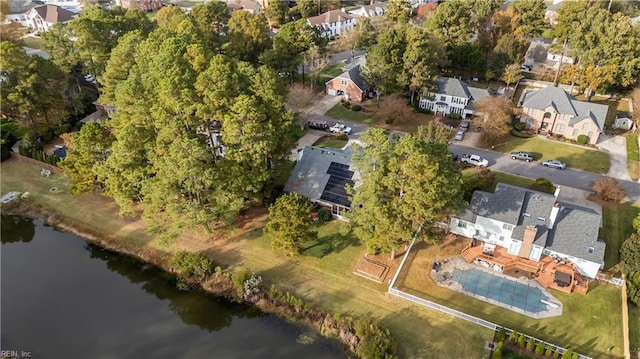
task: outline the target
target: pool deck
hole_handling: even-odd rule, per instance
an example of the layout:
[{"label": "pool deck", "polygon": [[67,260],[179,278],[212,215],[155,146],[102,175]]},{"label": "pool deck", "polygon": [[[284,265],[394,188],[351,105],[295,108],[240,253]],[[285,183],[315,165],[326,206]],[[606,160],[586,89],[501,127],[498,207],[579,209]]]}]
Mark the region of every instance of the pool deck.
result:
[{"label": "pool deck", "polygon": [[[431,270],[430,276],[438,285],[475,298],[513,311],[536,319],[545,318],[562,315],[563,306],[561,302],[547,291],[536,281],[523,276],[519,278],[508,276],[485,267],[466,262],[460,255],[440,262],[438,268]],[[529,312],[519,308],[508,305],[494,299],[466,291],[461,284],[452,279],[455,270],[466,271],[472,269],[478,270],[488,274],[512,281],[517,282],[530,287],[536,287],[547,297],[546,302],[546,310],[538,312]]]}]

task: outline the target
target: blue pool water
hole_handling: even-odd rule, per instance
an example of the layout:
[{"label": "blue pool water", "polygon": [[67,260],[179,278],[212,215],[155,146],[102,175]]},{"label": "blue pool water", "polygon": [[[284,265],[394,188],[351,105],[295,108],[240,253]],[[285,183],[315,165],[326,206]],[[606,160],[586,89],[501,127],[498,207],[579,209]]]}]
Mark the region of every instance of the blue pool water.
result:
[{"label": "blue pool water", "polygon": [[540,301],[547,298],[540,289],[534,286],[529,286],[510,279],[501,277],[483,272],[475,269],[468,270],[456,270],[453,272],[452,279],[461,284],[464,289],[476,296],[486,297],[505,304],[506,306],[518,308],[527,312],[537,313],[547,309],[546,305]]}]

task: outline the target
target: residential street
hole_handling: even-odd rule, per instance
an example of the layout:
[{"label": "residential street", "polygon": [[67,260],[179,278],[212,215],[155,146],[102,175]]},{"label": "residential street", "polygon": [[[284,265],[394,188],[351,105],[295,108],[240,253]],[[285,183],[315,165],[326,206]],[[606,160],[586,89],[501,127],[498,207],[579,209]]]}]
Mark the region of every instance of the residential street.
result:
[{"label": "residential street", "polygon": [[[527,163],[523,161],[513,160],[501,153],[475,148],[458,145],[451,145],[450,150],[454,153],[459,155],[463,153],[471,153],[480,155],[488,160],[490,169],[527,177],[532,178],[537,178],[544,177],[558,185],[571,187],[589,191],[592,191],[590,184],[592,181],[603,177],[604,176],[588,172],[575,170],[568,168],[565,170],[558,170],[544,167],[538,162]],[[636,182],[622,180],[618,179],[626,189],[630,200],[636,202],[640,202],[640,185]]]}]

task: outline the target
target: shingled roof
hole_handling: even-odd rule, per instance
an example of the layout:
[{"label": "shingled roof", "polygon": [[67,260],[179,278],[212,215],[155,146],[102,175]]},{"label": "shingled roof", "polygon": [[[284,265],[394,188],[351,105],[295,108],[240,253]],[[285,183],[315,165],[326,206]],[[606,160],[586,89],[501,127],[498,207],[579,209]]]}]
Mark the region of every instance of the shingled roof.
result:
[{"label": "shingled roof", "polygon": [[38,6],[33,8],[32,11],[34,11],[46,22],[55,24],[56,23],[64,23],[69,21],[73,19],[76,15],[76,14],[61,7],[54,5],[49,4]]},{"label": "shingled roof", "polygon": [[335,23],[338,22],[342,22],[346,20],[352,19],[358,17],[346,13],[340,10],[332,10],[325,13],[321,14],[317,16],[311,17],[308,18],[309,23],[314,26],[321,26],[325,24]]}]

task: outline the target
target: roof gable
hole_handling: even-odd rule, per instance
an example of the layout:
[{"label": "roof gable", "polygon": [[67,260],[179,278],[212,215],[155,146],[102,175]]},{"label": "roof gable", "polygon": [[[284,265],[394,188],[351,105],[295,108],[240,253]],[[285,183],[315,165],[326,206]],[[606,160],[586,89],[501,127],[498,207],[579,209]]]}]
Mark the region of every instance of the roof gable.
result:
[{"label": "roof gable", "polygon": [[332,23],[341,22],[355,18],[357,17],[344,12],[340,10],[332,10],[314,17],[310,17],[307,19],[310,24],[316,26],[320,26],[324,24],[328,24]]},{"label": "roof gable", "polygon": [[46,22],[55,24],[56,23],[62,23],[67,22],[73,19],[76,15],[76,14],[61,7],[54,5],[49,4],[47,5],[42,5],[35,7],[30,11],[32,11],[31,16],[34,16],[34,12]]},{"label": "roof gable", "polygon": [[603,131],[606,117],[608,112],[608,105],[605,105],[587,102],[575,100],[573,100],[572,103],[577,112],[576,117],[569,122],[569,125],[573,125],[578,123],[586,119],[591,121],[598,127],[600,131]]},{"label": "roof gable", "polygon": [[529,108],[541,110],[545,110],[547,107],[552,106],[556,109],[558,113],[573,116],[577,116],[577,113],[573,105],[574,98],[566,93],[563,89],[556,87],[547,87],[540,90],[527,92],[523,95],[522,108]]},{"label": "roof gable", "polygon": [[439,77],[437,81],[437,94],[441,94],[468,99],[472,97],[465,83],[455,78],[443,77]]}]

